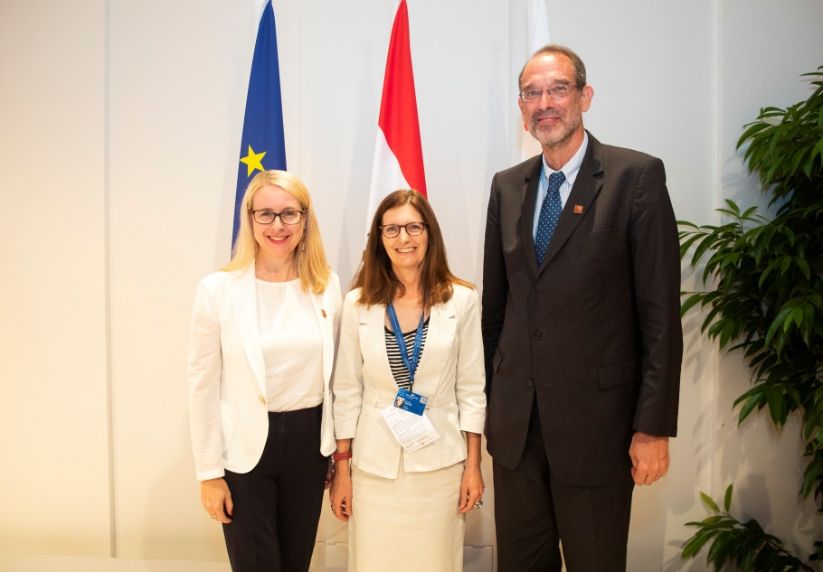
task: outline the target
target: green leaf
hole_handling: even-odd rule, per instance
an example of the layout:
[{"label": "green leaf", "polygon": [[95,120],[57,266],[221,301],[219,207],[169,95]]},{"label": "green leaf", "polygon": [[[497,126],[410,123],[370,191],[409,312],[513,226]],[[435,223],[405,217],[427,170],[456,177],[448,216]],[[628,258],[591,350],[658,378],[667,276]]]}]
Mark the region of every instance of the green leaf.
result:
[{"label": "green leaf", "polygon": [[720,570],[725,562],[728,558],[732,549],[734,548],[733,539],[734,541],[734,536],[728,533],[721,533],[723,534],[718,534],[709,550],[707,557],[707,562],[712,562],[717,570]]},{"label": "green leaf", "polygon": [[[739,207],[736,202],[731,199],[727,198],[726,197],[725,201],[729,208],[732,214],[739,217],[740,211]],[[722,212],[726,209],[717,209]]]},{"label": "green leaf", "polygon": [[742,213],[741,218],[749,220],[751,220],[751,218],[752,214],[756,212],[758,207],[756,206],[751,206]]},{"label": "green leaf", "polygon": [[789,315],[794,309],[788,305],[784,305],[769,327],[766,337],[765,342],[767,346],[771,344],[772,340],[777,332],[782,328],[784,323]]},{"label": "green leaf", "polygon": [[[814,151],[812,155],[812,159],[814,159],[815,154],[823,160],[823,139],[822,137],[819,143],[815,146]],[[821,123],[820,129],[823,130],[823,110],[819,115],[819,120]]]},{"label": "green leaf", "polygon": [[810,278],[811,273],[809,265],[805,258],[799,257],[794,257],[795,264],[799,269],[803,275],[807,280]]},{"label": "green leaf", "polygon": [[711,510],[715,513],[719,513],[720,511],[719,507],[716,503],[710,496],[701,491],[700,496],[705,505]]},{"label": "green leaf", "polygon": [[714,535],[712,534],[707,534],[702,531],[700,531],[690,538],[684,545],[681,554],[681,559],[686,559],[693,558]]},{"label": "green leaf", "polygon": [[777,388],[772,388],[767,394],[767,398],[770,414],[773,421],[776,425],[781,426],[785,423],[787,416],[787,409],[783,394],[784,393]]},{"label": "green leaf", "polygon": [[716,234],[712,233],[704,235],[697,245],[690,264],[692,267],[696,266],[706,251],[714,245],[718,238]]},{"label": "green leaf", "polygon": [[685,315],[688,311],[690,309],[704,298],[704,293],[695,293],[690,296],[681,304],[680,315],[681,317]]},{"label": "green leaf", "polygon": [[767,123],[758,122],[747,124],[747,127],[742,134],[739,139],[737,145],[738,148],[747,140],[757,133],[769,127]]},{"label": "green leaf", "polygon": [[740,426],[744,421],[757,406],[758,410],[762,405],[762,399],[759,395],[758,397],[751,397],[747,400],[738,417],[738,426]]},{"label": "green leaf", "polygon": [[680,258],[683,259],[691,247],[696,241],[700,239],[702,235],[699,233],[684,234],[682,235],[690,237],[683,241],[681,237],[680,254]]},{"label": "green leaf", "polygon": [[724,509],[727,514],[730,509],[732,497],[733,488],[733,484],[730,484],[727,488],[724,497]]}]

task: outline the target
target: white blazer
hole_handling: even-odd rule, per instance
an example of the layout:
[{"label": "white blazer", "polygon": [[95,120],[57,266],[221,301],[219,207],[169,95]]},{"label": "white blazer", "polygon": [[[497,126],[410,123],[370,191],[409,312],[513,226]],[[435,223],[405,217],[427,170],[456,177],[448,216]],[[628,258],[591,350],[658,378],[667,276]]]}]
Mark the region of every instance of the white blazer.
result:
[{"label": "white blazer", "polygon": [[485,376],[478,293],[473,289],[455,284],[453,297],[446,303],[433,306],[430,315],[427,337],[416,373],[413,391],[429,398],[425,412],[441,436],[438,440],[410,454],[403,451],[380,414],[380,410],[392,404],[398,389],[390,368],[385,343],[385,306],[378,304],[369,308],[357,304],[360,289],[349,292],[344,299],[341,323],[341,334],[333,381],[335,434],[338,439],[353,438],[353,465],[366,472],[386,478],[396,478],[401,461],[406,472],[431,471],[458,463],[466,458],[466,442],[461,430],[482,434],[485,420]]},{"label": "white blazer", "polygon": [[[211,273],[199,282],[193,306],[188,361],[190,420],[195,467],[198,481],[224,476],[224,469],[239,473],[247,473],[257,465],[262,454],[268,434],[265,367],[258,323],[257,300],[254,264],[243,270]],[[341,291],[337,275],[332,273],[323,294],[310,294],[316,319],[322,335],[324,391],[320,452],[327,456],[335,450],[330,385],[341,305]]]}]

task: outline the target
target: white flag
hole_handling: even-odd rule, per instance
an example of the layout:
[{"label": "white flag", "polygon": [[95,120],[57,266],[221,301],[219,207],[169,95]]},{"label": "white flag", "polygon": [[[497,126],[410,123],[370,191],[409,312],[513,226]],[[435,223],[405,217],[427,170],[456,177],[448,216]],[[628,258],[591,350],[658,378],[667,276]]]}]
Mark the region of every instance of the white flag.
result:
[{"label": "white flag", "polygon": [[[526,12],[527,22],[527,53],[523,59],[524,61],[540,48],[550,43],[548,20],[545,4],[545,0],[531,0]],[[530,135],[522,123],[519,127],[521,160],[537,155],[541,152],[540,144]]]}]

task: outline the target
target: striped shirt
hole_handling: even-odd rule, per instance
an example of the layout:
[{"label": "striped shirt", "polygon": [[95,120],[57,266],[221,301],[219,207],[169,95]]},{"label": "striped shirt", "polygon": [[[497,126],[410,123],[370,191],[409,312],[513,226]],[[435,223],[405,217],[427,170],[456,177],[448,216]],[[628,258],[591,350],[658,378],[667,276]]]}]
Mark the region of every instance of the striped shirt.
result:
[{"label": "striped shirt", "polygon": [[[411,391],[412,387],[409,378],[409,373],[405,365],[395,336],[392,330],[385,328],[385,340],[389,362],[394,379],[398,387]],[[407,352],[407,356],[411,361],[417,329],[403,334],[404,341]],[[425,345],[429,324],[429,319],[425,319],[421,340],[420,359],[422,359],[423,352]]]}]

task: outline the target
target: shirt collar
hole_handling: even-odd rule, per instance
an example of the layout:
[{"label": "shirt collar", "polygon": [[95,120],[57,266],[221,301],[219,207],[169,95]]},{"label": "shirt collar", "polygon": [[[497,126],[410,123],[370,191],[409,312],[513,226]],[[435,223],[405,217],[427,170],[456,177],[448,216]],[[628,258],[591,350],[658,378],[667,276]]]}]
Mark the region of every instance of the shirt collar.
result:
[{"label": "shirt collar", "polygon": [[[558,170],[562,171],[565,177],[565,180],[572,184],[576,178],[583,161],[587,148],[589,140],[587,132],[584,130],[584,138],[579,148],[567,163]],[[557,172],[550,167],[546,161],[545,155],[541,154],[544,174],[547,180],[550,175]]]}]

